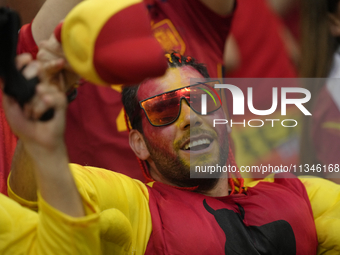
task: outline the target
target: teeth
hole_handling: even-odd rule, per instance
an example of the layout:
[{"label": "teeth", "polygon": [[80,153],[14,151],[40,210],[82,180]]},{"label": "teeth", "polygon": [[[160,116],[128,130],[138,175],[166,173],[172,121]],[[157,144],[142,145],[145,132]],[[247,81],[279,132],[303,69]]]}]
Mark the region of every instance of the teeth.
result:
[{"label": "teeth", "polygon": [[193,141],[185,145],[184,150],[188,150],[190,148],[200,145],[207,144],[209,145],[210,143],[209,139],[204,138],[206,139],[201,139]]}]

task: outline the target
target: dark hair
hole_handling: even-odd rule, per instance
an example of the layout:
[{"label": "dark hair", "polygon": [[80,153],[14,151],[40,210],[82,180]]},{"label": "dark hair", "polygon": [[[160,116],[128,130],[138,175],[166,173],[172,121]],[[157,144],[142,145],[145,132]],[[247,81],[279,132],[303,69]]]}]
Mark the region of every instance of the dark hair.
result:
[{"label": "dark hair", "polygon": [[[122,101],[127,115],[130,121],[131,127],[137,130],[143,134],[141,119],[141,108],[139,107],[139,103],[137,98],[137,94],[140,84],[137,85],[124,87],[122,93]],[[204,78],[209,78],[209,75],[207,69],[204,64],[197,63],[195,59],[189,56],[183,56],[176,52],[173,52],[167,55],[169,68],[176,68],[184,66],[191,66],[197,70]]]}]

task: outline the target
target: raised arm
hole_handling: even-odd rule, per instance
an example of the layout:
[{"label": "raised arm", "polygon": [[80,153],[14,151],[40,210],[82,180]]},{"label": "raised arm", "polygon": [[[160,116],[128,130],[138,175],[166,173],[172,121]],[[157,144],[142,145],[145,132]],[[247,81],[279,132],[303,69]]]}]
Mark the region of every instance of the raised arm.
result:
[{"label": "raised arm", "polygon": [[74,7],[79,3],[83,1],[80,0],[46,0],[46,1],[39,11],[34,20],[32,24],[32,32],[36,43],[39,43],[40,41],[48,39],[60,21],[64,19],[69,12]]},{"label": "raised arm", "polygon": [[[66,103],[64,93],[60,92],[59,88],[50,84],[40,77],[42,82],[38,85],[36,94],[30,103],[25,105],[24,110],[10,97],[3,95],[3,103],[5,114],[12,129],[21,140],[20,149],[30,158],[36,180],[36,185],[39,191],[38,196],[39,214],[22,207],[11,199],[0,194],[0,254],[6,255],[15,254],[63,254],[67,255],[100,254],[99,223],[99,215],[97,206],[79,193],[69,169],[66,151],[63,141],[63,135]],[[34,62],[25,54],[19,57],[19,68],[27,64],[26,71],[34,76],[40,67]],[[54,117],[50,121],[42,122],[38,120],[39,116],[51,107],[55,109]],[[62,63],[53,63],[57,66]]]},{"label": "raised arm", "polygon": [[[29,156],[25,151],[20,141],[19,141],[14,155],[9,182],[9,193],[13,195],[13,192],[20,197],[26,200],[33,201],[37,201],[37,190],[33,168],[33,164]],[[64,19],[68,12],[82,0],[46,0],[35,17],[32,23],[32,32],[34,39],[37,44],[44,40],[48,39],[51,35],[59,22]],[[14,8],[19,5],[17,1],[4,1]],[[26,74],[30,75],[30,69],[26,70]],[[41,0],[39,4],[43,4]]]},{"label": "raised arm", "polygon": [[[65,117],[66,101],[64,93],[56,86],[48,83],[48,80],[41,76],[40,77],[42,81],[37,87],[36,94],[30,103],[26,104],[23,111],[16,101],[4,95],[4,109],[9,123],[14,133],[18,136],[21,141],[18,148],[22,153],[18,158],[14,158],[15,165],[18,167],[28,167],[24,165],[28,163],[32,171],[30,174],[36,177],[28,180],[35,184],[44,200],[58,210],[71,216],[78,217],[84,216],[84,211],[81,198],[78,192],[71,173],[68,166],[68,159],[65,145],[63,140],[65,121]],[[19,57],[19,68],[24,65],[30,62],[25,70],[27,77],[36,75],[39,69],[39,62],[32,62],[25,56]],[[55,113],[54,118],[45,122],[40,121],[39,118],[48,108],[55,108]],[[63,64],[55,61],[52,68],[61,68]],[[31,197],[34,195],[30,192]]]}]

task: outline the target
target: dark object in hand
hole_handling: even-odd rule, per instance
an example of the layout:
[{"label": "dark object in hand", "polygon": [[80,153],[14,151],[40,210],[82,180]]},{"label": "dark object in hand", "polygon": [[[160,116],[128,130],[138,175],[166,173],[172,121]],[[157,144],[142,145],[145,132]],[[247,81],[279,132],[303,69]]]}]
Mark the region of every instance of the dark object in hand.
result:
[{"label": "dark object in hand", "polygon": [[[2,7],[0,10],[0,76],[4,82],[4,93],[12,97],[23,107],[25,103],[29,102],[35,94],[35,89],[39,81],[38,77],[35,77],[29,80],[28,80],[22,75],[21,71],[18,71],[15,64],[16,50],[18,38],[18,32],[20,28],[20,20],[19,15],[15,12],[7,8]],[[40,119],[42,121],[47,121],[54,117],[54,109],[50,109],[42,115]]]}]

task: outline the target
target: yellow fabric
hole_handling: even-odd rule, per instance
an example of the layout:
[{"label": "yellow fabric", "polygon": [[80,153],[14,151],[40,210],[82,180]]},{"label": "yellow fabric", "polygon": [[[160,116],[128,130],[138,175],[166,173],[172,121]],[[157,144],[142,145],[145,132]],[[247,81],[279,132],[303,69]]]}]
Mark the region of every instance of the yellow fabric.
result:
[{"label": "yellow fabric", "polygon": [[142,2],[142,0],[122,0],[118,1],[106,0],[90,0],[82,2],[72,9],[70,13],[65,18],[61,34],[63,49],[66,57],[70,64],[79,75],[96,84],[107,84],[98,75],[93,65],[93,57],[96,40],[102,28],[111,16],[128,7],[134,4]]},{"label": "yellow fabric", "polygon": [[87,216],[79,218],[73,218],[62,213],[56,210],[50,206],[38,195],[39,200],[38,204],[39,208],[39,214],[21,206],[14,201],[0,194],[0,253],[3,255],[31,254],[38,255],[42,254],[87,255],[100,254],[99,225],[99,217],[98,210],[88,202],[83,203],[87,206],[86,211],[91,212]]},{"label": "yellow fabric", "polygon": [[7,190],[8,196],[17,202],[21,205],[30,209],[34,211],[38,211],[38,204],[39,203],[26,200],[15,194],[10,186],[10,184],[9,182],[11,173],[10,173],[7,180]]},{"label": "yellow fabric", "polygon": [[298,179],[300,179],[303,183],[307,191],[311,204],[317,232],[319,245],[318,248],[318,254],[324,254],[331,255],[340,254],[340,186],[330,181],[324,179],[312,177],[302,177]]},{"label": "yellow fabric", "polygon": [[[151,216],[149,208],[149,194],[145,185],[138,180],[134,180],[124,175],[103,169],[91,167],[84,167],[70,163],[70,167],[75,179],[79,192],[87,203],[99,205],[100,217],[99,227],[100,231],[101,245],[103,254],[144,254],[152,229]],[[33,209],[37,207],[36,203],[25,200],[17,196],[11,191],[9,186],[9,196],[18,201],[25,206]]]},{"label": "yellow fabric", "polygon": [[252,181],[248,183],[245,184],[245,188],[247,191],[247,188],[256,186],[259,182],[274,182],[274,175],[276,174],[272,174],[268,175],[265,179],[263,179],[256,181]]},{"label": "yellow fabric", "polygon": [[[139,181],[117,173],[97,168],[80,166],[71,164],[71,169],[73,173],[79,190],[89,211],[93,210],[92,203],[99,205],[100,215],[100,229],[101,245],[103,254],[144,254],[152,230],[151,217],[148,204],[149,196],[146,186]],[[331,255],[340,253],[340,186],[324,179],[309,177],[300,178],[306,189],[312,206],[319,243],[318,254],[324,254]],[[16,251],[13,247],[18,247],[22,250],[28,250],[35,236],[37,221],[36,213],[21,207],[13,201],[14,206],[5,205],[6,211],[1,207],[4,203],[0,200],[0,233],[9,233],[8,225],[21,226],[21,221],[25,222],[22,229],[18,228],[12,235],[17,236],[7,247],[15,242],[19,244],[12,247]],[[50,229],[46,228],[46,232],[59,227],[58,217],[64,217],[59,213],[46,210],[41,201],[38,205],[19,198],[9,188],[9,195],[14,199],[19,199],[20,203],[34,209],[39,206],[39,213],[52,214],[48,219],[51,225]],[[274,182],[273,174],[266,179],[250,183],[246,187],[255,187],[260,181]],[[0,250],[3,246],[1,235],[0,237]],[[11,251],[6,254],[16,254]],[[153,183],[148,184],[151,188]]]}]

